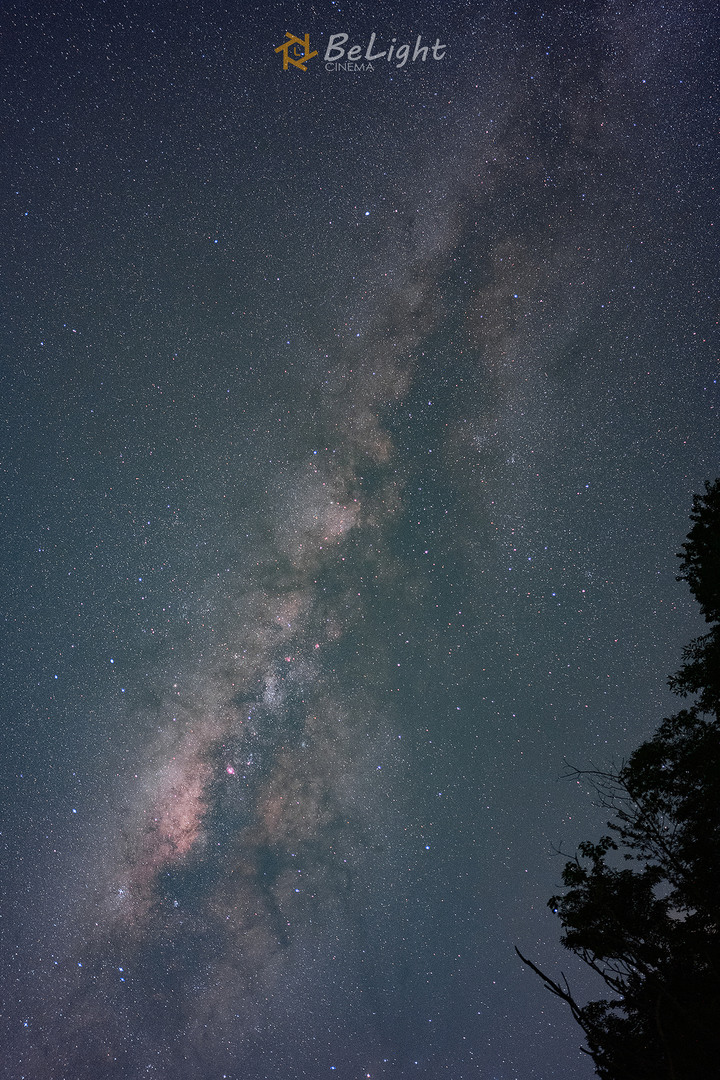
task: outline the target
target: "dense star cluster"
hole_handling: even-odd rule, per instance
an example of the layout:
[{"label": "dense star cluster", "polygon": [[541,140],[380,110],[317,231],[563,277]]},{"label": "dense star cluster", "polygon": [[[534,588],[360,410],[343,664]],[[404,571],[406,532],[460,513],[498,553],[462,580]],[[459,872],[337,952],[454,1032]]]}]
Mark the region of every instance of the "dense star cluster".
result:
[{"label": "dense star cluster", "polygon": [[[712,78],[716,14],[701,4],[670,13],[653,2],[572,6],[456,3],[268,5],[87,3],[9,5],[2,16],[6,136],[3,185],[5,496],[2,950],[8,978],[0,1075],[17,1080],[176,1078],[580,1080],[593,1074],[571,1020],[523,972],[512,947],[519,941],[546,968],[559,961],[558,926],[544,902],[559,886],[563,853],[603,826],[589,783],[559,783],[564,765],[621,761],[652,729],[671,699],[664,678],[703,623],[674,575],[692,493],[718,473]],[[337,49],[397,50],[367,71],[323,61],[333,35]],[[593,991],[580,970],[574,992]]]}]

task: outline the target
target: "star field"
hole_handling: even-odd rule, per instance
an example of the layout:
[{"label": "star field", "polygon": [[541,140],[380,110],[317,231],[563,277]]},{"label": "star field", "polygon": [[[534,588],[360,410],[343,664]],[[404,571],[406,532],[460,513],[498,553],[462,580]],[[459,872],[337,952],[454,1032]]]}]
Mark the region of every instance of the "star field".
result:
[{"label": "star field", "polygon": [[[1,1073],[9,1078],[365,1078],[579,1080],[593,1075],[571,1020],[516,960],[514,945],[590,992],[587,976],[563,956],[548,899],[558,889],[562,857],[605,823],[583,782],[562,780],[566,765],[621,761],[672,706],[666,680],[702,623],[675,574],[693,492],[718,473],[714,9],[702,4],[672,12],[655,3],[583,6],[442,3],[192,6],[126,3],[10,6],[3,15],[4,182],[4,548],[2,952],[8,979]],[[377,59],[374,71],[328,70],[322,58],[333,33],[378,50],[411,42],[404,64]],[[290,30],[320,53],[300,71],[274,51]],[[432,52],[412,61],[417,34]]]}]

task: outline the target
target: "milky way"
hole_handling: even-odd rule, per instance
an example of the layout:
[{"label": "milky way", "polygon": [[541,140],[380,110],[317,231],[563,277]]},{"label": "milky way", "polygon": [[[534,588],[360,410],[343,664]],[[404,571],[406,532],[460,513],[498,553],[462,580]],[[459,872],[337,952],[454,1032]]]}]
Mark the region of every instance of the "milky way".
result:
[{"label": "milky way", "polygon": [[[115,797],[125,808],[121,839],[103,865],[101,887],[84,917],[95,926],[77,980],[83,1049],[64,1066],[96,1075],[110,1054],[105,1008],[98,1017],[96,1033],[85,1017],[86,999],[111,993],[107,984],[121,969],[145,988],[121,1010],[125,1036],[148,1050],[155,1036],[146,1011],[169,1010],[182,1041],[186,1075],[205,1075],[203,1048],[208,1028],[227,1048],[226,1068],[237,1068],[256,1055],[288,1012],[298,1028],[296,993],[309,998],[303,1007],[315,1012],[306,972],[313,971],[313,984],[361,947],[368,913],[357,914],[357,880],[387,861],[388,836],[395,831],[408,780],[401,735],[395,732],[371,688],[355,687],[335,664],[344,637],[361,634],[369,603],[380,592],[396,593],[404,571],[387,546],[401,504],[403,484],[381,414],[409,389],[413,352],[432,324],[415,316],[427,305],[430,275],[422,285],[388,289],[360,347],[345,361],[341,345],[328,375],[339,389],[314,422],[320,441],[303,460],[276,473],[265,510],[268,523],[261,558],[247,568],[249,587],[236,595],[214,595],[206,629],[215,641],[193,674],[172,685],[157,712],[157,735],[143,750],[144,765]],[[194,979],[203,992],[187,993]]]}]

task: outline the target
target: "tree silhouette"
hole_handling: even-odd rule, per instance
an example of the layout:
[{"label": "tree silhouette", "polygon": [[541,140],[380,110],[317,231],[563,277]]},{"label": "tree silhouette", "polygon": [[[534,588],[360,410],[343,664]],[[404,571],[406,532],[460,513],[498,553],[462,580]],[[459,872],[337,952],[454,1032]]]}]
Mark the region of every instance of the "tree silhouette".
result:
[{"label": "tree silhouette", "polygon": [[605,1080],[704,1080],[717,1074],[720,1061],[720,478],[693,499],[692,527],[680,554],[682,569],[678,580],[686,580],[712,629],[685,648],[682,667],[669,683],[680,696],[699,695],[694,704],[662,722],[653,738],[642,744],[619,770],[582,772],[593,784],[603,807],[611,811],[610,832],[596,843],[582,843],[575,858],[566,864],[562,877],[566,892],[548,902],[564,926],[561,942],[601,977],[612,996],[580,1006],[565,979],[554,981],[517,950],[519,956],[569,1008],[583,1031],[598,1075]]}]

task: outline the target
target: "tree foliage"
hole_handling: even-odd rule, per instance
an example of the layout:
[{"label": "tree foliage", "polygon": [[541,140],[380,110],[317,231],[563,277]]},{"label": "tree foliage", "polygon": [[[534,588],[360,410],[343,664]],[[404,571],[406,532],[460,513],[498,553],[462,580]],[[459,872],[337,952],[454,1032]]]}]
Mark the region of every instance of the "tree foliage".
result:
[{"label": "tree foliage", "polygon": [[556,982],[519,954],[554,994],[567,1003],[583,1031],[598,1074],[604,1080],[704,1080],[718,1073],[720,1045],[720,479],[694,499],[691,530],[681,552],[682,570],[679,580],[687,581],[711,629],[685,649],[683,667],[669,682],[680,696],[699,695],[691,706],[664,720],[652,738],[640,746],[619,770],[587,772],[603,806],[612,813],[608,834],[595,843],[582,843],[575,858],[566,864],[562,877],[565,891],[548,902],[563,923],[562,943],[603,979],[610,996],[580,1006],[564,978]]}]

